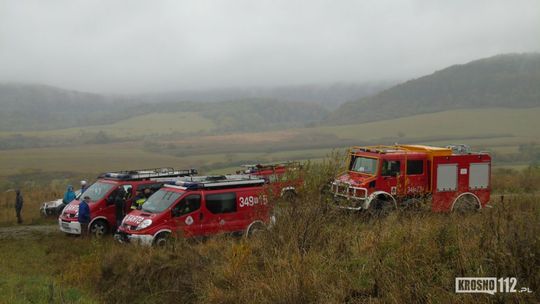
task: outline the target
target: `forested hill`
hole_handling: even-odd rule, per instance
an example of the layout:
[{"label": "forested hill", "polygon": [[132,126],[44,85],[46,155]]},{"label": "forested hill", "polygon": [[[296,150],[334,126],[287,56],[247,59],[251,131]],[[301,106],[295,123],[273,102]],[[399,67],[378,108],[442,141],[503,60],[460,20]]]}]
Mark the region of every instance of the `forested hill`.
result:
[{"label": "forested hill", "polygon": [[367,122],[446,110],[464,108],[499,107],[529,107],[540,106],[540,53],[514,54],[501,55],[474,61],[461,65],[455,65],[429,75],[400,84],[373,96],[346,103],[331,114],[326,121],[331,124],[344,124],[356,122]]},{"label": "forested hill", "polygon": [[119,114],[122,119],[129,115],[121,114],[122,98],[114,98],[106,97],[96,94],[77,92],[48,86],[19,84],[0,84],[0,131],[36,130],[52,129],[112,122]]},{"label": "forested hill", "polygon": [[289,102],[267,99],[245,99],[211,103],[184,101],[157,102],[149,97],[145,98],[138,97],[106,96],[65,90],[48,86],[13,84],[0,84],[0,131],[48,130],[75,127],[80,127],[112,123],[140,115],[155,113],[193,112],[213,121],[219,131],[262,130],[272,128],[283,128],[303,125],[320,121],[329,114],[328,110],[317,104],[296,102]]}]

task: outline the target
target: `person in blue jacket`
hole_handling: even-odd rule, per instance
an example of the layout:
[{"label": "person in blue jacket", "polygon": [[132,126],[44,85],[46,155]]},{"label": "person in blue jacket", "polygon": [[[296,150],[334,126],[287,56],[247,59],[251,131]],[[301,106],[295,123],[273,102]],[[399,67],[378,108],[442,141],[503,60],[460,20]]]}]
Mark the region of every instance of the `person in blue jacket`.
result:
[{"label": "person in blue jacket", "polygon": [[66,205],[68,204],[76,198],[76,195],[74,191],[73,192],[73,187],[72,185],[68,185],[66,191],[62,200],[62,204],[59,205],[57,209],[57,213],[60,214],[61,214]]},{"label": "person in blue jacket", "polygon": [[85,196],[83,200],[81,201],[79,205],[78,218],[78,222],[80,223],[81,229],[81,236],[85,238],[88,234],[88,227],[90,220],[91,216],[90,215],[90,211],[88,203],[90,202],[90,198],[89,196]]}]

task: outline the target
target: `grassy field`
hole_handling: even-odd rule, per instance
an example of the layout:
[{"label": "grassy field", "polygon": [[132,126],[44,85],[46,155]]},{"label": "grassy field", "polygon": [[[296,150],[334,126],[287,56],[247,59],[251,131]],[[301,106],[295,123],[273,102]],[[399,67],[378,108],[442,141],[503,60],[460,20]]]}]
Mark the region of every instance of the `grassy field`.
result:
[{"label": "grassy field", "polygon": [[[327,208],[331,198],[315,190],[334,172],[329,163],[309,168],[306,191],[301,194],[295,205],[281,204],[277,225],[271,230],[248,239],[219,236],[200,243],[179,240],[166,248],[146,248],[116,244],[111,237],[87,240],[65,236],[58,232],[37,233],[24,237],[13,237],[0,229],[0,303],[9,303],[299,303],[531,303],[540,301],[540,272],[540,208],[539,197],[519,194],[532,191],[527,188],[514,188],[526,179],[531,181],[533,189],[538,189],[540,171],[497,172],[494,178],[495,192],[502,193],[512,191],[519,193],[503,201],[493,200],[492,207],[475,214],[434,214],[424,205],[419,210],[395,212],[384,218],[371,218],[356,214],[350,214]],[[463,276],[517,277],[517,288],[528,287],[533,293],[495,294],[455,294],[454,278]],[[50,195],[46,189],[35,189],[31,200],[44,199]],[[4,206],[0,205],[0,212],[4,212]]]},{"label": "grassy field", "polygon": [[[492,109],[460,110],[420,115],[392,120],[355,125],[329,126],[274,131],[207,135],[190,135],[186,133],[213,129],[213,123],[193,113],[151,114],[105,126],[93,127],[84,130],[103,130],[115,136],[145,135],[145,139],[102,144],[90,144],[59,147],[0,150],[0,181],[15,176],[30,176],[28,172],[58,173],[61,177],[62,173],[86,174],[88,179],[99,172],[132,168],[165,166],[183,168],[200,168],[204,172],[234,172],[239,164],[271,161],[321,159],[333,150],[364,142],[373,143],[416,143],[442,145],[453,143],[466,143],[478,150],[495,151],[498,155],[519,155],[518,147],[523,144],[540,143],[540,120],[536,119],[540,114],[540,108],[525,109]],[[80,129],[72,129],[27,133],[44,138],[78,136]],[[495,157],[494,164],[500,166],[527,166],[530,160],[508,158],[501,162]]]},{"label": "grassy field", "polygon": [[7,132],[0,132],[0,138],[15,134],[19,134],[25,136],[42,138],[55,137],[69,138],[80,136],[83,132],[90,133],[94,133],[102,131],[111,136],[122,138],[128,138],[177,133],[184,134],[188,134],[212,130],[215,126],[213,122],[197,113],[191,112],[185,112],[181,113],[155,113],[138,116],[120,121],[113,124],[96,126],[92,126],[81,128],[71,128],[55,130],[39,131]]},{"label": "grassy field", "polygon": [[333,126],[313,128],[318,132],[336,135],[343,138],[374,139],[387,137],[420,138],[427,138],[436,136],[443,137],[455,137],[459,138],[476,137],[489,139],[495,137],[500,137],[504,140],[509,137],[516,137],[526,141],[538,141],[540,136],[537,131],[540,126],[540,108],[517,109],[499,108],[489,108],[487,109],[469,109],[449,111],[412,116],[386,121],[381,121],[356,125]]}]

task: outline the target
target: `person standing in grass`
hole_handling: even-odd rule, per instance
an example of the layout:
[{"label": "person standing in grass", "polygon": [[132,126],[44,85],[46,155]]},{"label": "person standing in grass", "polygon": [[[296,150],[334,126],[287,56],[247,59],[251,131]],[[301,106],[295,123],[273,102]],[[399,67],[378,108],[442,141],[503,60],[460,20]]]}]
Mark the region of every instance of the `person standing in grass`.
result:
[{"label": "person standing in grass", "polygon": [[88,234],[88,227],[90,220],[90,211],[88,203],[90,202],[90,198],[89,196],[85,196],[83,200],[81,201],[79,205],[78,218],[78,222],[80,223],[81,229],[81,236],[85,238]]},{"label": "person standing in grass", "polygon": [[125,202],[126,192],[124,188],[123,187],[119,187],[116,191],[116,195],[114,197],[115,211],[116,219],[116,223],[117,227],[120,227],[122,221],[125,215]]},{"label": "person standing in grass", "polygon": [[17,223],[20,224],[23,222],[21,214],[23,206],[23,197],[20,190],[18,189],[14,192],[16,192],[16,196],[15,207],[17,219]]},{"label": "person standing in grass", "polygon": [[76,195],[74,191],[73,192],[73,187],[72,185],[68,185],[61,205],[59,205],[57,210],[58,214],[62,213],[63,210],[67,204],[68,204],[76,198]]}]

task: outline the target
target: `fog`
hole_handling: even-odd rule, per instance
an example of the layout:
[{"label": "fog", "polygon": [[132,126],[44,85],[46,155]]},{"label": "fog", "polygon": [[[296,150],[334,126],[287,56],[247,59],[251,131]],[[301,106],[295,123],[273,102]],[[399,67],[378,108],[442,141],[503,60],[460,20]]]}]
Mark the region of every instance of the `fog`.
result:
[{"label": "fog", "polygon": [[103,93],[132,93],[228,87],[263,86],[390,80],[414,78],[454,64],[507,52],[532,52],[540,50],[540,3],[536,0],[435,1],[431,0],[295,1],[255,1],[251,0],[233,1],[82,1],[0,0],[0,82],[40,83],[78,90]]}]

